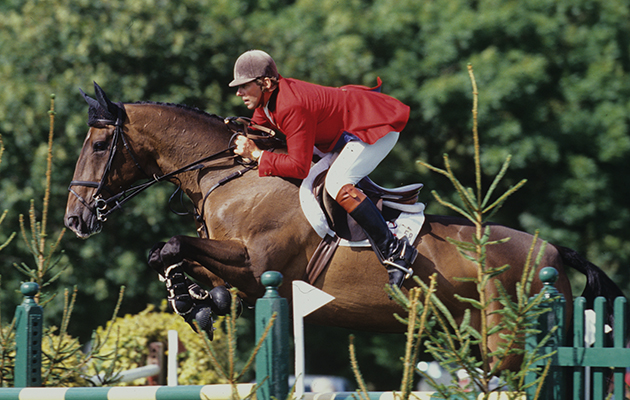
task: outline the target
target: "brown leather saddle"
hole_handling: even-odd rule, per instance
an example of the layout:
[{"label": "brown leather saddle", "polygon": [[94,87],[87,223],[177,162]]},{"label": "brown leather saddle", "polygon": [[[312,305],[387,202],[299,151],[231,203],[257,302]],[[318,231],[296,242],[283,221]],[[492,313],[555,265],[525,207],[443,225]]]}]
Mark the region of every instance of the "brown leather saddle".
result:
[{"label": "brown leather saddle", "polygon": [[[360,226],[324,189],[324,184],[327,170],[318,175],[314,180],[312,191],[324,213],[331,229],[335,232],[334,236],[326,235],[322,240],[308,263],[306,270],[306,280],[312,285],[329,263],[341,240],[345,239],[353,242],[359,242],[369,238]],[[383,188],[372,181],[369,177],[365,177],[356,185],[374,202],[386,221],[395,221],[402,211],[395,205],[411,205],[417,203],[419,192],[424,184],[414,184],[394,189]]]}]

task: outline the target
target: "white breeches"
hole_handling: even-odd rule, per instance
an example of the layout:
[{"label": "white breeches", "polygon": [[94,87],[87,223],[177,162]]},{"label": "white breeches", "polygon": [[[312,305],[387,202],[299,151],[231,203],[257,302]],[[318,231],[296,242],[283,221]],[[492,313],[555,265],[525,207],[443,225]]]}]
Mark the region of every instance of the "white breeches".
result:
[{"label": "white breeches", "polygon": [[371,173],[388,154],[393,148],[399,137],[399,132],[392,131],[371,145],[365,143],[361,141],[352,141],[346,144],[341,151],[330,167],[325,182],[325,189],[334,200],[338,193],[343,186],[347,184],[356,184],[362,179]]}]

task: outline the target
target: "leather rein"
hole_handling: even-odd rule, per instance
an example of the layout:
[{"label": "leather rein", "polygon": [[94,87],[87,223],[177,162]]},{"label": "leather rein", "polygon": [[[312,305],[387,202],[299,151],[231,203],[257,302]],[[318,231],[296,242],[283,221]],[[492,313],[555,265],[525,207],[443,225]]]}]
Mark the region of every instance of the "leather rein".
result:
[{"label": "leather rein", "polygon": [[[107,125],[114,125],[114,133],[110,146],[108,160],[100,182],[88,181],[71,181],[68,190],[85,206],[96,216],[98,221],[105,222],[109,215],[137,195],[155,184],[165,181],[182,173],[200,169],[205,167],[204,163],[234,156],[232,151],[236,146],[230,145],[225,149],[191,163],[181,168],[161,176],[153,176],[151,180],[131,187],[116,194],[106,186],[105,182],[113,164],[113,160],[118,149],[118,142],[122,141],[123,145],[133,160],[137,167],[145,176],[149,177],[139,163],[125,136],[123,129],[124,121],[124,111],[120,108],[116,121],[100,119],[96,123]],[[255,163],[246,164],[244,169],[235,172],[219,181],[204,197],[204,201],[213,190],[231,180],[242,175],[247,171],[256,167]],[[94,203],[94,208],[80,195],[74,190],[72,186],[81,186],[98,189],[92,196]],[[245,124],[248,120],[242,117],[225,119],[225,123],[236,122],[243,124],[246,135],[251,136],[248,132]],[[103,191],[107,191],[111,196],[106,199],[102,197]],[[229,127],[234,133],[233,137],[241,133]],[[253,125],[256,129],[258,126]]]}]

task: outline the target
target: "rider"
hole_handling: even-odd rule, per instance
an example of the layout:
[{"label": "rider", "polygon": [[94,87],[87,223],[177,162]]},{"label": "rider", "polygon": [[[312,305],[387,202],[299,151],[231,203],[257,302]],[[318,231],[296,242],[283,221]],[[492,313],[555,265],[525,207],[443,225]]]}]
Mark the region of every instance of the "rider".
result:
[{"label": "rider", "polygon": [[399,239],[393,235],[375,204],[355,185],[376,168],[394,146],[409,117],[409,107],[394,98],[361,86],[347,86],[340,88],[326,87],[280,76],[274,61],[268,54],[260,50],[250,50],[241,55],[236,61],[234,68],[234,79],[228,86],[237,88],[236,96],[241,97],[248,109],[254,110],[252,123],[279,130],[286,136],[287,154],[281,154],[260,150],[252,140],[243,136],[237,136],[235,154],[258,162],[259,175],[303,179],[308,175],[315,146],[323,153],[339,152],[326,177],[325,189],[357,222],[370,238],[389,274],[389,283],[400,287],[406,278],[413,274],[411,266],[418,253],[405,237]]}]

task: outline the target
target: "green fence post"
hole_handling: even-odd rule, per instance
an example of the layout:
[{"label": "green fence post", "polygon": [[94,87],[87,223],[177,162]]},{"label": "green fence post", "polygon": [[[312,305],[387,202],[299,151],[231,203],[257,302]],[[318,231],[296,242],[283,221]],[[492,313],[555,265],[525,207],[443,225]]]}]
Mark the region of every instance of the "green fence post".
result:
[{"label": "green fence post", "polygon": [[34,282],[26,282],[21,285],[21,292],[25,297],[22,304],[17,307],[16,312],[16,357],[15,361],[14,382],[14,387],[34,387],[41,386],[41,344],[43,325],[43,312],[41,307],[36,303],[34,298],[37,294],[39,290],[39,286]]},{"label": "green fence post", "polygon": [[[585,319],[586,299],[583,297],[578,297],[574,300],[573,319],[573,348],[577,350],[583,350],[585,347]],[[573,368],[573,399],[583,399],[587,398],[585,392],[585,378],[586,376],[584,367]]]},{"label": "green fence post", "polygon": [[[539,276],[543,284],[544,298],[553,300],[550,304],[551,312],[546,315],[546,317],[541,317],[545,320],[541,325],[543,332],[549,332],[554,326],[558,327],[546,345],[556,349],[565,345],[565,333],[566,323],[565,318],[566,302],[563,295],[559,292],[555,286],[559,274],[555,268],[550,267],[546,267],[540,270]],[[552,387],[548,389],[552,399],[563,400],[566,396],[566,391],[563,384],[565,380],[565,368],[553,365],[557,363],[557,353],[553,358],[552,364],[547,379],[547,385]]]},{"label": "green fence post", "polygon": [[[620,349],[624,349],[626,344],[625,341],[627,328],[626,327],[626,305],[627,301],[625,297],[617,297],[614,302],[614,347]],[[625,394],[625,384],[624,379],[626,372],[626,368],[614,368],[614,398],[619,399],[623,399]]]},{"label": "green fence post", "polygon": [[288,391],[289,337],[289,314],[287,300],[279,296],[277,288],[282,284],[282,275],[275,271],[267,271],[261,277],[261,283],[267,288],[264,296],[257,300],[255,310],[255,328],[257,341],[261,336],[275,312],[277,318],[256,357],[256,381],[262,384],[257,391],[257,400],[269,400],[273,397],[279,400],[287,399]]},{"label": "green fence post", "polygon": [[[542,292],[545,299],[551,299],[552,301],[544,305],[545,308],[550,307],[550,311],[539,316],[538,321],[538,328],[541,332],[538,336],[530,335],[526,340],[526,350],[533,351],[538,344],[548,333],[554,326],[558,326],[558,328],[544,346],[553,350],[565,345],[564,340],[565,316],[566,302],[563,296],[554,286],[559,274],[556,269],[552,267],[546,267],[541,269],[539,277],[543,284]],[[557,385],[555,383],[564,381],[564,372],[562,367],[557,366],[557,354],[552,357],[552,363],[541,392],[540,399],[557,400],[561,400],[565,398],[565,391],[561,389],[563,385]],[[527,391],[528,398],[532,398],[536,388],[531,386]],[[527,381],[531,382],[536,378],[535,374],[529,374]]]}]

